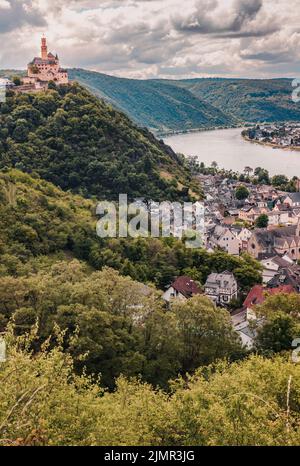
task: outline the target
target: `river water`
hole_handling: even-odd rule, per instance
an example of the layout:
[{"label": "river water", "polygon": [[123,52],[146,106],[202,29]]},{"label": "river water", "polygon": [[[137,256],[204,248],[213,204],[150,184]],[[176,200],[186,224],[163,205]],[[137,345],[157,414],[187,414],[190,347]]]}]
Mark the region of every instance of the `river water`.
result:
[{"label": "river water", "polygon": [[260,167],[267,169],[271,175],[279,174],[283,174],[289,177],[298,176],[300,179],[300,151],[295,151],[279,149],[275,149],[246,141],[242,138],[241,133],[242,129],[232,129],[196,132],[171,136],[164,139],[167,144],[172,147],[175,152],[187,155],[197,156],[201,162],[209,165],[214,161],[218,162],[219,168],[231,169],[239,172],[243,172],[245,167],[249,166],[254,169]]}]

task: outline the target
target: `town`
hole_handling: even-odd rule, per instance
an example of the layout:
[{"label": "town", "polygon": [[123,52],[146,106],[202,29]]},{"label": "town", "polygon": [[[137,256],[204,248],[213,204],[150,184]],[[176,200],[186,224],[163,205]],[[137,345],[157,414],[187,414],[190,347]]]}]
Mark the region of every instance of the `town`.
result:
[{"label": "town", "polygon": [[[234,328],[239,333],[243,343],[248,349],[252,349],[255,336],[252,326],[253,322],[260,323],[254,312],[255,306],[263,303],[268,295],[287,293],[300,293],[300,192],[289,193],[280,190],[271,185],[257,184],[250,182],[241,182],[218,174],[206,175],[199,174],[198,178],[204,190],[205,198],[205,232],[204,245],[207,251],[212,253],[217,250],[222,250],[233,256],[247,254],[260,262],[262,270],[262,282],[254,286],[247,296],[241,297],[236,277],[231,273],[225,270],[221,274],[211,273],[203,288],[189,277],[178,277],[167,290],[164,295],[165,301],[170,302],[175,299],[185,300],[198,294],[204,294],[213,301],[216,305],[227,309],[231,312]],[[242,306],[235,305],[242,298]],[[295,183],[299,189],[299,182]]]},{"label": "town", "polygon": [[[217,306],[227,309],[231,314],[234,328],[239,334],[244,345],[249,349],[253,349],[255,336],[252,323],[259,320],[255,313],[255,306],[263,303],[267,296],[282,293],[300,293],[300,181],[296,178],[289,182],[286,177],[278,175],[276,185],[268,183],[269,177],[265,170],[258,167],[255,171],[249,167],[245,167],[245,175],[239,176],[217,170],[215,166],[213,171],[198,170],[196,178],[204,194],[204,231],[203,246],[209,254],[221,249],[231,256],[249,255],[260,263],[262,272],[262,281],[251,288],[247,296],[243,295],[239,289],[237,277],[227,269],[218,274],[211,270],[206,282],[201,284],[188,276],[175,277],[164,292],[163,299],[168,305],[175,300],[186,300],[197,295],[205,295]],[[4,85],[20,94],[41,92],[51,88],[51,82],[54,86],[69,84],[69,78],[67,70],[61,68],[58,56],[48,52],[47,40],[44,36],[41,40],[41,57],[36,57],[28,64],[26,76],[14,81],[6,80]],[[300,148],[300,125],[293,123],[287,123],[283,125],[260,125],[243,131],[243,136],[251,141],[285,147],[293,146]],[[182,226],[176,233],[182,238]],[[286,187],[292,188],[290,193]],[[254,171],[254,177],[249,177]]]},{"label": "town", "polygon": [[292,123],[265,125],[258,125],[252,128],[244,130],[242,133],[243,137],[251,141],[258,142],[258,143],[271,145],[275,147],[291,148],[299,150],[300,148],[300,127],[299,123],[294,123],[290,122]]}]

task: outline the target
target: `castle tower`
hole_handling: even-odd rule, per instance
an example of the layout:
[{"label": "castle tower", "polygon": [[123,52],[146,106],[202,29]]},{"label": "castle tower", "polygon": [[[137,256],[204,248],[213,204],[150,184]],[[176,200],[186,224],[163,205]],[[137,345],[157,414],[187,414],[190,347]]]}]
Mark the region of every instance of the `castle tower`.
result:
[{"label": "castle tower", "polygon": [[45,37],[43,37],[41,41],[41,56],[43,60],[47,60],[48,55],[47,42]]}]

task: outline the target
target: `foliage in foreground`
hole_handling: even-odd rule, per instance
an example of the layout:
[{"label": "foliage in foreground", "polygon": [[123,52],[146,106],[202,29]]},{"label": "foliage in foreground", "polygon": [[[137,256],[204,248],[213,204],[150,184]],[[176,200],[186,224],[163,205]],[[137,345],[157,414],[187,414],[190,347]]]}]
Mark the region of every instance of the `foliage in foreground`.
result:
[{"label": "foliage in foreground", "polygon": [[[14,319],[16,333],[20,335],[27,331],[38,321],[38,338],[35,344],[35,351],[39,350],[41,345],[53,332],[56,325],[68,330],[64,347],[76,360],[75,368],[79,372],[83,369],[82,355],[87,354],[84,364],[89,373],[101,374],[103,384],[112,388],[114,384],[114,379],[121,374],[128,376],[142,376],[143,380],[166,387],[170,378],[175,378],[180,373],[190,372],[201,366],[212,363],[219,359],[227,358],[233,360],[243,355],[240,341],[233,330],[228,312],[217,308],[205,297],[197,297],[186,303],[179,304],[170,310],[166,310],[158,292],[119,274],[110,268],[99,272],[88,272],[85,266],[77,261],[68,262],[64,261],[54,264],[49,270],[18,278],[9,277],[0,279],[0,331],[4,331],[10,319]],[[78,328],[78,336],[76,343],[68,339]]]},{"label": "foliage in foreground", "polygon": [[58,345],[50,351],[46,346],[34,357],[28,350],[33,336],[14,339],[8,334],[8,362],[0,364],[0,436],[2,445],[155,445],[159,446],[222,445],[297,445],[300,441],[299,417],[300,399],[300,365],[294,364],[280,357],[271,360],[255,357],[229,366],[225,363],[204,370],[191,378],[174,382],[173,393],[169,395],[137,380],[127,380],[122,377],[118,380],[115,392],[109,393],[104,391],[90,378],[84,375],[80,377],[74,375],[73,362],[70,356],[65,354],[60,346],[62,338],[58,336]]},{"label": "foliage in foreground", "polygon": [[172,238],[159,239],[155,238],[119,239],[120,238],[106,240],[98,238],[96,234],[96,225],[95,206],[92,201],[84,199],[79,196],[64,192],[52,184],[38,178],[34,178],[17,170],[11,170],[6,173],[0,172],[0,253],[1,257],[0,276],[9,275],[24,275],[31,271],[32,262],[34,271],[38,270],[38,263],[33,258],[61,253],[65,253],[87,262],[96,269],[106,266],[119,270],[122,274],[144,283],[153,282],[158,288],[165,289],[178,275],[188,275],[204,284],[209,273],[227,270],[233,271],[243,292],[261,281],[261,265],[249,256],[233,257],[221,251],[211,254],[201,249],[187,249],[183,241]]}]

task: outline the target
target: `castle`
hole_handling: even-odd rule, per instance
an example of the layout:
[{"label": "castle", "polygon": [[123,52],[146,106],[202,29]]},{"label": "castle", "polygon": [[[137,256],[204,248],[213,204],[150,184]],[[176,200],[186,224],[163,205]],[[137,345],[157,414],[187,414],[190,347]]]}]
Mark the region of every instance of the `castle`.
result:
[{"label": "castle", "polygon": [[58,85],[63,84],[68,84],[69,80],[67,70],[61,68],[58,56],[54,56],[52,53],[48,53],[47,41],[44,36],[41,41],[41,57],[35,57],[28,65],[27,77],[23,78],[23,83],[25,86],[29,86],[34,90],[42,90],[47,89],[50,81],[52,81]]}]

